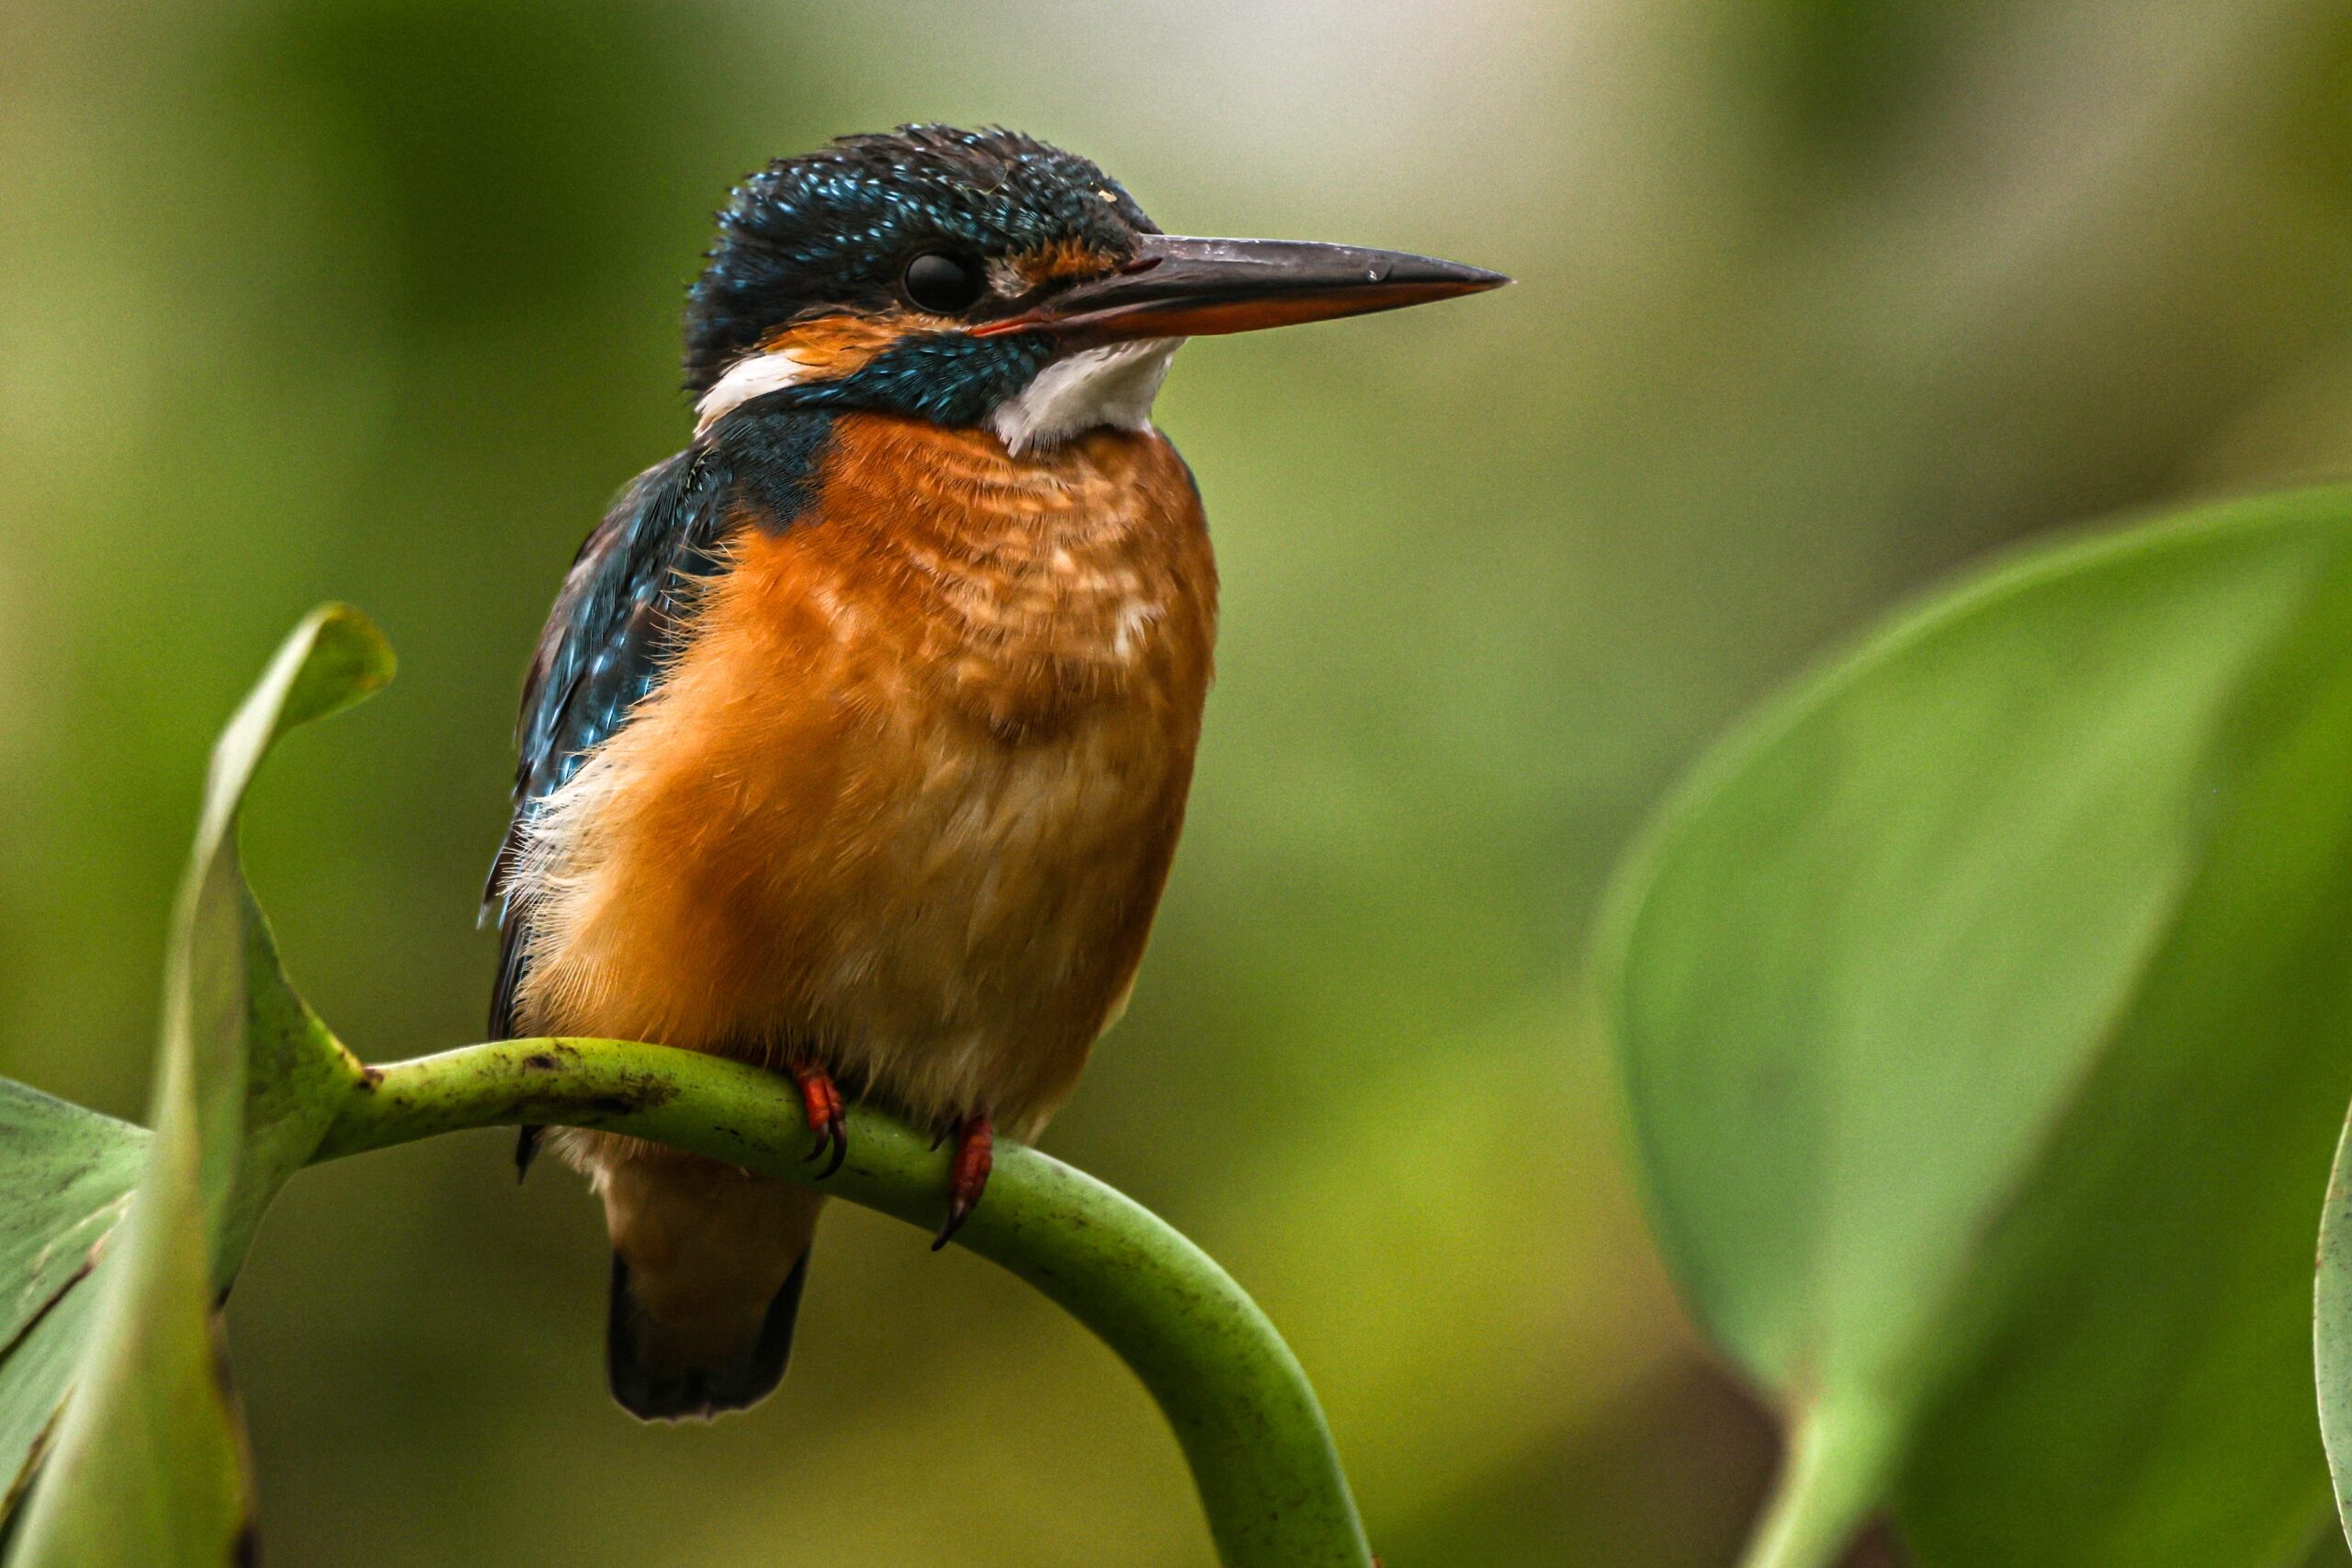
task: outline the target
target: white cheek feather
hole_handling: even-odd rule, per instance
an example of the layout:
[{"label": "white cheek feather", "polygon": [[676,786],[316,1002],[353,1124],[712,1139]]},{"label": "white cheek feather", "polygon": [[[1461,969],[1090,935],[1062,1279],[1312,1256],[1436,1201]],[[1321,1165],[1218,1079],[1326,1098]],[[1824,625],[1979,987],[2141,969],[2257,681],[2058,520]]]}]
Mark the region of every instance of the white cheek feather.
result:
[{"label": "white cheek feather", "polygon": [[787,349],[746,356],[731,366],[697,402],[695,435],[700,436],[718,420],[750,400],[798,383],[810,376],[814,367]]},{"label": "white cheek feather", "polygon": [[1083,351],[1047,365],[1019,395],[998,407],[988,423],[1012,453],[1018,454],[1035,446],[1051,445],[1097,427],[1147,429],[1152,404],[1182,338],[1141,339]]}]

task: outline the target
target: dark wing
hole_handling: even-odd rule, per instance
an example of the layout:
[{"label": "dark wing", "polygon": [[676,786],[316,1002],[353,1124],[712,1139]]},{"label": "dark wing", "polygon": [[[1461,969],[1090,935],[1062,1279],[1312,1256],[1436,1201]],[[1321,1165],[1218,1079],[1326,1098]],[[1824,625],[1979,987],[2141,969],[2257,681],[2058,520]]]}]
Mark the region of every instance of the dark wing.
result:
[{"label": "dark wing", "polygon": [[548,795],[571,777],[586,755],[627,723],[632,710],[658,685],[698,581],[714,571],[727,527],[729,479],[717,454],[699,445],[645,472],[625,489],[583,545],[549,614],[526,679],[517,727],[518,763],[514,817],[490,875],[484,911],[496,908],[502,935],[501,961],[492,1010],[492,1038],[513,1038],[514,1003],[525,968],[526,911],[514,885],[532,820]]}]

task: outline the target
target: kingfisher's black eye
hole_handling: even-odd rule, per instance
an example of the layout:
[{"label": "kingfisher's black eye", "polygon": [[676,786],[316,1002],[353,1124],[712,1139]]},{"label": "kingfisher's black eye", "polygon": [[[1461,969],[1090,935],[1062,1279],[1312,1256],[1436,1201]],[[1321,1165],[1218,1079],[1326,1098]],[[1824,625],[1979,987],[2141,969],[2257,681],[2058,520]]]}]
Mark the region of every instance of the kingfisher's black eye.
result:
[{"label": "kingfisher's black eye", "polygon": [[906,296],[918,309],[936,314],[956,314],[977,302],[984,289],[984,276],[978,263],[942,251],[920,254],[908,263],[901,283]]}]

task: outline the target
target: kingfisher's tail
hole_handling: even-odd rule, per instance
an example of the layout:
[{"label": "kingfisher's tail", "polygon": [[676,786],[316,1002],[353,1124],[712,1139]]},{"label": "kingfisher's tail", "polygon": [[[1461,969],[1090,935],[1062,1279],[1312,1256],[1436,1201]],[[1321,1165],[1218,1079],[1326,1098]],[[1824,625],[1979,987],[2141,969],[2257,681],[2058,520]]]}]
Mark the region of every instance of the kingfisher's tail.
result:
[{"label": "kingfisher's tail", "polygon": [[597,1175],[614,1248],[606,1359],[611,1390],[623,1407],[645,1421],[706,1417],[755,1404],[776,1386],[786,1368],[821,1196],[800,1187],[754,1177],[719,1162],[639,1146],[600,1166]]}]

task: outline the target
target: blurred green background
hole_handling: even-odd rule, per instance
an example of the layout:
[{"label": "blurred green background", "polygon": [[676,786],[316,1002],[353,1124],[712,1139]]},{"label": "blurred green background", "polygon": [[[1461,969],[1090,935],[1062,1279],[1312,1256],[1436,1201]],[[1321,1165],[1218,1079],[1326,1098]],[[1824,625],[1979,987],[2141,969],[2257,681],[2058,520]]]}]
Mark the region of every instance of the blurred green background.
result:
[{"label": "blurred green background", "polygon": [[[1207,494],[1227,580],[1227,633],[1190,830],[1136,1002],[1048,1143],[1184,1226],[1260,1296],[1316,1377],[1389,1567],[1725,1562],[1772,1458],[1767,1424],[1692,1343],[1645,1240],[1577,971],[1599,883],[1659,790],[1733,714],[1889,603],[2001,543],[2106,511],[2352,468],[2352,8],[2318,0],[1397,0],[1394,3],[797,6],[621,0],[533,6],[431,0],[14,0],[0,28],[0,1072],[126,1115],[142,1105],[161,934],[211,734],[284,629],[315,600],[347,597],[387,626],[406,663],[390,697],[290,747],[254,803],[249,857],[299,982],[357,1051],[390,1059],[478,1038],[493,951],[470,917],[503,817],[518,671],[568,557],[614,487],[686,436],[674,357],[679,299],[727,185],[772,154],[912,118],[1014,124],[1100,159],[1173,231],[1287,234],[1419,248],[1514,272],[1516,289],[1445,310],[1194,345],[1159,404]],[[313,1172],[281,1200],[231,1313],[275,1564],[1206,1564],[1210,1552],[1171,1439],[1109,1354],[989,1266],[854,1210],[828,1219],[791,1381],[757,1414],[701,1429],[634,1427],[601,1388],[604,1244],[594,1206],[553,1168],[515,1191],[503,1138],[484,1134]]]}]

